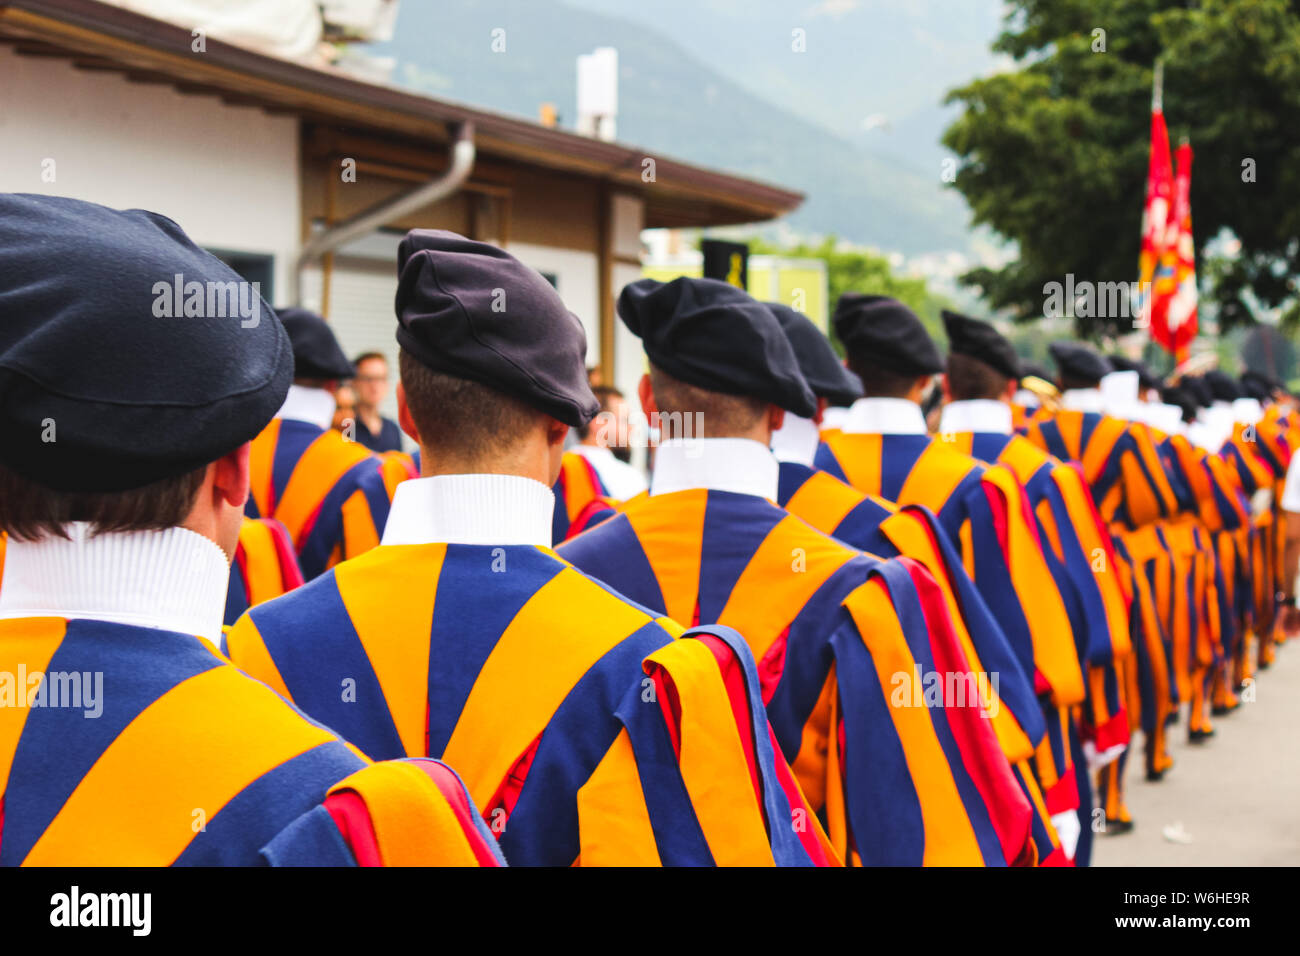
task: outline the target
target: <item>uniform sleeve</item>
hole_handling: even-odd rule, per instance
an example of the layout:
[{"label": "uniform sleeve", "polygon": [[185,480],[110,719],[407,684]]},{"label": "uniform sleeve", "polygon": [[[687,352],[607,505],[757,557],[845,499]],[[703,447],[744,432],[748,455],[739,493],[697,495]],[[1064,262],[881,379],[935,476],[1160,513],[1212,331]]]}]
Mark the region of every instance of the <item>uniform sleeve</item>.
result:
[{"label": "uniform sleeve", "polygon": [[336,865],[383,866],[503,866],[506,862],[458,776],[440,760],[421,759],[384,762],[368,765],[332,787],[323,803],[290,824],[261,851],[264,859],[273,866]]},{"label": "uniform sleeve", "polygon": [[995,674],[974,674],[956,638],[944,599],[930,573],[917,562],[904,558],[880,563],[874,576],[844,599],[848,619],[832,638],[838,692],[832,698],[826,815],[832,844],[851,861],[869,865],[998,865],[1033,862],[1032,811],[984,713],[998,705]]},{"label": "uniform sleeve", "polygon": [[624,729],[579,795],[582,865],[620,862],[661,863],[665,865],[798,866],[839,864],[821,827],[777,747],[762,704],[756,666],[746,643],[733,629],[715,626],[692,629],[645,658],[643,683],[630,690],[617,712]]}]

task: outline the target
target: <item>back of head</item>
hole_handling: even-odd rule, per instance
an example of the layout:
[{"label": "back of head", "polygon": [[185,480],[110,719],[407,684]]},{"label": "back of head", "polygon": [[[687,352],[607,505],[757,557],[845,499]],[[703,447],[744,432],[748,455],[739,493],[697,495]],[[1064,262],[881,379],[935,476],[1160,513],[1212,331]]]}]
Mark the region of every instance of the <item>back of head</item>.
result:
[{"label": "back of head", "polygon": [[948,393],[952,400],[999,400],[1005,397],[1011,385],[1019,379],[1021,371],[1019,359],[1011,343],[989,323],[946,310],[941,314],[950,343],[946,367]]},{"label": "back of head", "polygon": [[790,344],[773,312],[741,290],[721,281],[683,277],[664,284],[647,278],[626,286],[618,301],[618,313],[629,330],[641,338],[651,366],[651,381],[664,437],[741,437],[759,426],[768,408],[773,405],[806,418],[815,415],[816,399],[802,375]]},{"label": "back of head", "polygon": [[849,368],[859,377],[867,397],[905,397],[910,393],[918,378],[943,372],[944,363],[919,318],[905,304],[886,296],[845,292],[837,303],[833,319],[834,328],[845,348]]},{"label": "back of head", "polygon": [[349,379],[355,375],[355,367],[347,358],[332,329],[323,317],[309,310],[296,307],[283,307],[277,310],[277,314],[289,337],[294,357],[294,380],[300,384],[319,386],[328,382]]},{"label": "back of head", "polygon": [[1097,388],[1104,377],[1115,369],[1106,358],[1088,346],[1077,342],[1059,341],[1049,344],[1049,351],[1058,369],[1058,380],[1062,390]]},{"label": "back of head", "polygon": [[0,412],[0,529],[22,539],[62,533],[65,522],[88,521],[94,531],[160,529],[179,525],[193,506],[207,466],[239,448],[264,428],[284,401],[294,369],[288,337],[253,285],[196,245],[168,218],[141,210],[121,211],[62,197],[9,194],[0,196],[0,385],[5,397]]},{"label": "back of head", "polygon": [[412,230],[400,243],[398,261],[399,282],[395,305],[398,321],[399,367],[406,403],[423,444],[468,463],[507,453],[513,444],[549,419],[580,428],[596,414],[599,406],[587,381],[585,333],[579,320],[569,312],[551,285],[541,275],[497,247],[441,230]]}]

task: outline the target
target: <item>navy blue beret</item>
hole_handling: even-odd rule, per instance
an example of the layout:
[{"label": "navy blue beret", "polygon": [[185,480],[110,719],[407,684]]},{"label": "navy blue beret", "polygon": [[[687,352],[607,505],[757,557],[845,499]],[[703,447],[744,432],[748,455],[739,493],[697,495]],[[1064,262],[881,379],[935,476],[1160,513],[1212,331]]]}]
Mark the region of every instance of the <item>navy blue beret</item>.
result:
[{"label": "navy blue beret", "polygon": [[1210,385],[1203,376],[1195,376],[1182,379],[1181,383],[1200,407],[1208,407],[1214,402],[1214,395]]},{"label": "navy blue beret", "polygon": [[1043,366],[1035,362],[1022,360],[1020,363],[1020,379],[1031,377],[1035,377],[1047,382],[1051,382],[1051,376],[1048,370]]},{"label": "navy blue beret", "polygon": [[650,363],[678,380],[710,391],[756,398],[807,418],[816,414],[816,398],[801,374],[797,359],[774,313],[739,288],[718,280],[681,277],[666,283],[644,278],[623,288],[616,307],[626,327],[641,339]]},{"label": "navy blue beret", "polygon": [[398,246],[397,341],[407,352],[434,371],[484,384],[514,397],[574,428],[588,423],[599,412],[599,404],[590,387],[586,371],[586,337],[581,322],[566,307],[553,287],[538,273],[496,246],[470,240],[446,230],[411,230]]},{"label": "navy blue beret", "polygon": [[1235,378],[1219,369],[1211,369],[1205,373],[1203,377],[1210,390],[1214,400],[1231,402],[1246,395]]},{"label": "navy blue beret", "polygon": [[1012,344],[989,323],[947,310],[943,310],[942,318],[949,341],[950,352],[968,357],[984,363],[1008,378],[1017,379],[1021,376],[1020,360]]},{"label": "navy blue beret", "polygon": [[298,307],[283,307],[275,310],[289,337],[294,357],[294,378],[327,379],[349,379],[355,375],[355,369],[344,353],[328,322],[316,313]]},{"label": "navy blue beret", "polygon": [[1114,369],[1109,361],[1090,347],[1078,342],[1060,341],[1049,344],[1049,351],[1056,364],[1061,375],[1071,378],[1096,384]]},{"label": "navy blue beret", "polygon": [[1124,371],[1137,372],[1139,377],[1139,384],[1142,389],[1160,389],[1164,386],[1162,380],[1152,372],[1150,368],[1142,361],[1133,359],[1117,354],[1113,354],[1107,357],[1115,371]]},{"label": "navy blue beret", "polygon": [[815,396],[826,399],[831,406],[847,406],[864,394],[859,378],[843,366],[827,338],[808,317],[783,303],[765,303],[777,318],[793,350],[800,370]]},{"label": "navy blue beret", "polygon": [[846,349],[855,359],[859,357],[900,374],[921,376],[942,373],[944,364],[936,347],[919,318],[902,302],[887,296],[845,292],[838,300],[833,319],[834,328]]},{"label": "navy blue beret", "polygon": [[202,468],[255,437],[281,407],[292,379],[293,363],[288,336],[256,288],[212,255],[197,247],[173,220],[142,210],[119,211],[69,198],[0,193],[0,461],[28,479],[61,492],[112,492],[135,488]]}]

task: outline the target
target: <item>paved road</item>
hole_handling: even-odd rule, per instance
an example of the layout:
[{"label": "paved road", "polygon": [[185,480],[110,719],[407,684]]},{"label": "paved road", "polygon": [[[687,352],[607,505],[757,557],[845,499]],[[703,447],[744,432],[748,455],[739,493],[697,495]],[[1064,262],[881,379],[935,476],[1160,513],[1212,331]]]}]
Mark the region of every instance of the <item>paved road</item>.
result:
[{"label": "paved road", "polygon": [[[1188,745],[1185,721],[1171,729],[1171,752],[1177,764],[1160,783],[1146,783],[1140,769],[1140,761],[1131,761],[1128,771],[1129,805],[1137,827],[1128,834],[1097,839],[1094,854],[1094,865],[1219,866],[1300,865],[1300,640],[1292,640],[1279,648],[1275,665],[1257,675],[1256,698],[1228,717],[1212,718],[1217,734],[1203,745]],[[1162,833],[1166,826],[1178,827],[1189,842],[1173,842]]]}]

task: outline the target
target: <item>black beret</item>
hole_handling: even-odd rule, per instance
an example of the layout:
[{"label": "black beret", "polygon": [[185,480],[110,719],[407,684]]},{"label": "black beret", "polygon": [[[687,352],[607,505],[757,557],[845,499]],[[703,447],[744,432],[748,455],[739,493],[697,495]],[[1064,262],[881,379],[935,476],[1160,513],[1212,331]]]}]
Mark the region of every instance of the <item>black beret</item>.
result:
[{"label": "black beret", "polygon": [[1150,368],[1142,361],[1131,359],[1125,356],[1117,354],[1113,354],[1107,357],[1115,371],[1126,371],[1137,372],[1139,377],[1139,386],[1143,389],[1160,389],[1163,385],[1162,380],[1152,372]]},{"label": "black beret", "polygon": [[816,397],[825,398],[831,406],[847,406],[863,395],[862,385],[858,377],[844,367],[827,338],[808,317],[783,303],[765,303],[777,318],[794,352],[800,371]]},{"label": "black beret", "polygon": [[1231,402],[1239,398],[1244,397],[1244,393],[1236,379],[1227,373],[1217,369],[1212,369],[1204,374],[1204,379],[1209,388],[1214,400]]},{"label": "black beret", "polygon": [[355,368],[347,358],[328,323],[319,315],[306,309],[291,307],[281,307],[275,311],[289,336],[294,356],[294,378],[331,379],[349,379],[355,375]]},{"label": "black beret", "polygon": [[1181,383],[1200,407],[1209,407],[1215,398],[1210,385],[1203,376],[1195,376],[1182,379]]},{"label": "black beret", "polygon": [[918,317],[905,304],[886,296],[845,292],[838,300],[833,319],[834,328],[847,349],[883,367],[905,374],[920,376],[942,372],[944,364],[938,350]]},{"label": "black beret", "polygon": [[1163,387],[1160,393],[1162,403],[1178,406],[1181,410],[1183,421],[1190,422],[1195,420],[1198,403],[1192,392],[1183,382],[1178,385]]},{"label": "black beret", "polygon": [[1023,381],[1024,378],[1035,377],[1050,382],[1052,377],[1046,367],[1035,362],[1021,360],[1020,365],[1020,377]]},{"label": "black beret", "polygon": [[292,379],[293,363],[288,337],[257,288],[197,245],[170,218],[138,209],[120,211],[69,198],[0,193],[0,461],[30,480],[62,492],[111,492],[127,490],[194,471],[222,457],[256,436],[281,407]]},{"label": "black beret", "polygon": [[1091,348],[1081,343],[1064,341],[1060,341],[1049,344],[1049,351],[1062,375],[1096,384],[1106,375],[1115,370],[1109,361]]},{"label": "black beret", "polygon": [[1019,359],[1012,344],[989,323],[943,309],[942,318],[949,341],[950,351],[982,362],[1008,378],[1019,379],[1021,372]]},{"label": "black beret", "polygon": [[1248,370],[1240,376],[1240,385],[1247,396],[1262,401],[1266,401],[1272,398],[1274,392],[1285,388],[1281,382],[1263,373],[1253,370]]},{"label": "black beret", "polygon": [[586,336],[581,322],[566,307],[553,287],[537,272],[496,246],[474,241],[448,231],[419,229],[410,231],[398,247],[397,342],[423,364],[440,373],[481,383],[508,394],[568,425],[580,428],[599,412],[599,404],[590,387],[586,370]]},{"label": "black beret", "polygon": [[816,398],[802,374],[793,349],[774,313],[742,290],[719,280],[681,277],[667,283],[645,278],[624,287],[616,307],[626,327],[641,339],[651,364],[681,381],[708,390],[760,399],[806,418],[816,414]]}]

